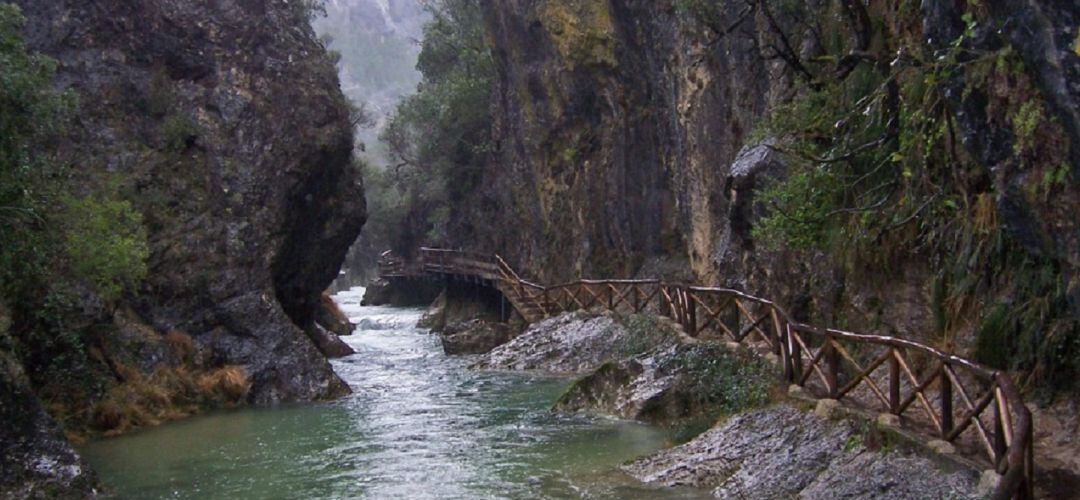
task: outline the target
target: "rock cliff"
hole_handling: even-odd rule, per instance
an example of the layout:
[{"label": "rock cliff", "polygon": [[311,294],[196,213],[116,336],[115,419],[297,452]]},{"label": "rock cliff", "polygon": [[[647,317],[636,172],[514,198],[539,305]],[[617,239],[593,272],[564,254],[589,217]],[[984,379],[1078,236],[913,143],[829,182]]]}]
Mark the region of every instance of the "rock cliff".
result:
[{"label": "rock cliff", "polygon": [[[27,19],[23,35],[29,47],[58,61],[56,87],[74,92],[80,104],[54,155],[69,168],[77,196],[111,190],[141,213],[149,236],[148,277],[137,292],[107,305],[87,291],[75,290],[77,313],[68,312],[65,325],[87,350],[84,363],[69,365],[57,375],[48,343],[21,337],[20,314],[14,314],[14,349],[23,357],[26,377],[5,359],[4,394],[25,402],[18,411],[43,438],[29,445],[64,457],[55,470],[77,470],[81,465],[34,398],[26,394],[29,388],[50,400],[49,409],[62,408],[67,425],[113,426],[126,409],[104,404],[120,386],[136,405],[139,384],[164,383],[173,404],[199,405],[207,395],[189,394],[199,387],[256,405],[337,397],[349,391],[305,331],[318,331],[314,323],[321,292],[329,285],[366,219],[361,177],[351,161],[353,135],[348,109],[333,66],[311,28],[305,2],[249,0],[218,2],[99,0],[16,1]],[[86,496],[90,481],[60,475],[54,482],[25,475],[26,485],[3,484],[3,489],[39,495]],[[46,470],[4,452],[4,480],[20,476],[17,469]],[[170,418],[159,413],[134,422],[134,426]],[[82,379],[84,387],[64,386],[71,377]],[[73,484],[49,490],[63,480]]]},{"label": "rock cliff", "polygon": [[221,363],[246,365],[254,381],[252,399],[264,403],[325,397],[340,393],[344,387],[299,329],[311,321],[321,293],[337,273],[338,265],[364,222],[364,204],[359,178],[350,163],[352,140],[348,112],[333,69],[307,23],[306,14],[285,2],[246,1],[204,5],[187,2],[70,1],[40,2],[20,2],[27,17],[26,38],[31,47],[59,61],[57,84],[78,94],[81,103],[76,127],[59,154],[93,190],[118,177],[123,194],[144,214],[151,242],[150,274],[143,292],[133,305],[140,319],[157,331],[185,331]]},{"label": "rock cliff", "polygon": [[[806,23],[771,2],[491,0],[484,2],[497,71],[492,101],[494,151],[477,187],[459,213],[449,245],[497,251],[538,281],[554,283],[575,277],[665,277],[738,287],[780,301],[798,317],[834,325],[948,342],[971,355],[980,341],[1041,352],[1022,361],[1025,366],[1054,352],[1076,352],[1076,341],[1039,345],[1048,330],[1054,339],[1077,339],[1079,230],[1072,214],[1079,208],[1076,115],[1079,82],[1075,10],[1054,2],[999,2],[984,9],[930,1],[918,9],[900,9],[895,2],[869,2],[870,25],[888,27],[872,37],[846,28],[826,36],[811,30],[831,25]],[[970,167],[962,177],[946,180],[954,197],[927,195],[929,209],[895,216],[896,227],[918,230],[895,231],[864,249],[851,245],[837,250],[765,249],[754,233],[766,209],[761,192],[788,177],[782,137],[770,137],[767,116],[789,103],[807,102],[808,91],[828,84],[801,74],[798,61],[833,61],[820,43],[864,45],[900,62],[913,50],[932,55],[958,45],[1012,70],[955,70],[942,85],[949,106],[938,122],[948,124],[953,153]],[[965,239],[965,226],[946,223],[959,217],[1004,232],[995,242],[943,251],[930,249],[939,241]],[[1006,310],[1017,319],[1033,295],[1052,304],[1026,323],[996,330],[994,310]],[[1038,364],[1057,380],[1068,380],[1067,358]],[[802,4],[814,22],[831,18],[820,5]],[[1005,367],[1009,356],[983,352],[983,359]],[[957,204],[969,213],[941,216]],[[981,61],[972,59],[957,64],[977,68]],[[1051,276],[1046,288],[1040,286],[1038,276]]]}]

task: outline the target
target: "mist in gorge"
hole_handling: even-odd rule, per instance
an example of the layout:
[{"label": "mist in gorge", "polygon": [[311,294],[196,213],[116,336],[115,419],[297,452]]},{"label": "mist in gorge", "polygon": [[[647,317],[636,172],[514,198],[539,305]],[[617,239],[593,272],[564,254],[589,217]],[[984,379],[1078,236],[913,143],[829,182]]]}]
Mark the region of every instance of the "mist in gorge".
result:
[{"label": "mist in gorge", "polygon": [[[354,116],[356,148],[354,154],[366,180],[378,177],[391,161],[391,156],[380,136],[397,106],[405,96],[415,93],[422,76],[415,66],[421,49],[424,26],[431,18],[422,0],[326,0],[325,6],[326,15],[316,14],[312,20],[312,26],[336,62],[342,90],[355,108]],[[387,244],[381,237],[384,232],[368,230],[364,232],[350,250],[342,269],[342,274],[334,286],[341,289],[370,280],[377,256]],[[374,188],[369,181],[368,191]]]}]

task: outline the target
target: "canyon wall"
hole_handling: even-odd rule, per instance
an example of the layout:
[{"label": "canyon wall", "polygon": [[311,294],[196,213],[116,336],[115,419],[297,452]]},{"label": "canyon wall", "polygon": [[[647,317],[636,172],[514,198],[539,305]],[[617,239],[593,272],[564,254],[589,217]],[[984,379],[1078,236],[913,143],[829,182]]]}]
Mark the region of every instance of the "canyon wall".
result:
[{"label": "canyon wall", "polygon": [[[735,287],[780,300],[798,317],[844,327],[925,339],[970,354],[994,304],[1016,305],[1025,277],[994,283],[994,259],[976,254],[958,273],[991,283],[954,294],[942,291],[941,255],[907,244],[878,244],[885,256],[868,257],[855,248],[844,251],[763,247],[753,231],[769,207],[760,201],[762,190],[785,179],[789,159],[782,154],[784,137],[770,136],[764,124],[770,111],[805,97],[809,86],[824,87],[828,82],[800,82],[799,69],[779,54],[817,63],[824,59],[823,34],[798,31],[804,25],[775,2],[635,0],[487,0],[487,22],[498,73],[491,103],[494,119],[493,156],[455,227],[452,245],[500,252],[529,276],[550,283],[577,277],[665,277]],[[1076,10],[1056,2],[1017,2],[970,8],[948,2],[928,2],[916,9],[893,2],[868,3],[873,22],[898,35],[898,40],[867,39],[867,47],[892,46],[898,61],[913,47],[928,54],[960,44],[977,54],[1018,54],[1023,69],[996,81],[968,70],[943,83],[958,157],[971,158],[973,185],[986,196],[959,196],[965,206],[986,202],[988,219],[1022,252],[1000,252],[1045,266],[1071,307],[1042,314],[1047,326],[1035,336],[1064,338],[1060,352],[1077,352],[1079,228],[1073,215],[1079,209],[1076,112],[1079,84]],[[1020,99],[1038,99],[1045,112],[1041,153],[1059,163],[1048,167],[1015,153],[1021,140],[1014,104]],[[828,20],[826,3],[806,3],[812,18]],[[841,30],[836,39],[857,39],[861,34]],[[910,220],[920,224],[925,215],[916,211]],[[710,16],[705,23],[694,8]]]}]

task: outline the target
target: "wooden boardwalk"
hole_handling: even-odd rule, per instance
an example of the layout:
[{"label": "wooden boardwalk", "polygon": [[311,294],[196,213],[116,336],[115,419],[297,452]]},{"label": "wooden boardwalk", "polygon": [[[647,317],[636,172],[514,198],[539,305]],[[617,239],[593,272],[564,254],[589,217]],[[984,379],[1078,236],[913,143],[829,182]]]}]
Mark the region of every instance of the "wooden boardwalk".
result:
[{"label": "wooden boardwalk", "polygon": [[385,279],[454,277],[487,284],[499,290],[523,320],[530,323],[565,312],[598,308],[619,313],[649,313],[670,317],[692,336],[719,338],[755,349],[778,360],[783,381],[800,386],[815,397],[839,400],[861,409],[891,414],[903,419],[905,426],[948,442],[964,451],[984,457],[988,465],[1003,476],[992,498],[1033,498],[1033,417],[1008,374],[917,342],[891,337],[861,334],[805,324],[793,320],[779,304],[732,289],[666,283],[659,280],[581,280],[549,287],[524,280],[500,257],[455,250],[422,248],[411,261],[386,252],[379,261],[379,275]]}]

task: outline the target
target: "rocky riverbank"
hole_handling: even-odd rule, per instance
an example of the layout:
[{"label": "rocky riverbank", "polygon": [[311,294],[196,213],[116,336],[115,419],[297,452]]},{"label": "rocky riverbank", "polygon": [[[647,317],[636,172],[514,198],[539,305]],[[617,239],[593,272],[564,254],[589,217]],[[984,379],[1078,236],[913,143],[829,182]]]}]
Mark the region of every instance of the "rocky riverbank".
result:
[{"label": "rocky riverbank", "polygon": [[989,491],[979,489],[979,474],[952,462],[925,455],[908,448],[894,436],[865,423],[823,418],[786,402],[732,416],[686,444],[645,457],[623,467],[624,471],[641,481],[673,487],[686,486],[711,489],[716,498],[788,498],[823,499],[846,498],[983,498]]},{"label": "rocky riverbank", "polygon": [[789,399],[776,385],[775,368],[768,360],[744,348],[689,338],[668,320],[642,315],[626,316],[608,313],[580,312],[553,317],[530,326],[523,334],[489,352],[472,365],[473,369],[530,371],[579,377],[555,404],[554,411],[583,412],[633,419],[666,426],[677,426],[685,444],[637,459],[622,470],[641,482],[668,487],[688,487],[711,490],[717,498],[981,498],[993,489],[993,477],[981,478],[979,471],[961,462],[939,456],[899,432],[846,412],[812,412],[803,401]]}]

